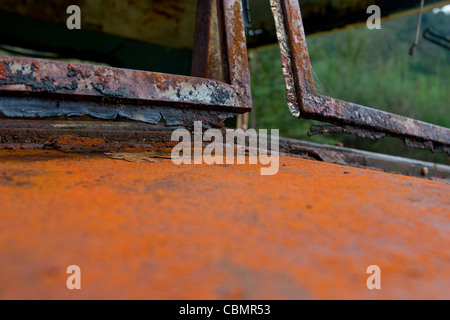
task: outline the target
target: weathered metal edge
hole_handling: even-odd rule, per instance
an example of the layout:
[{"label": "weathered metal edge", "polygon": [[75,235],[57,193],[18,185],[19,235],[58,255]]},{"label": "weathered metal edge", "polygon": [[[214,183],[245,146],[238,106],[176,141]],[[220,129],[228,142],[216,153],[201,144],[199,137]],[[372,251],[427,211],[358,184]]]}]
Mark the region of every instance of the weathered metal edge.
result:
[{"label": "weathered metal edge", "polygon": [[[57,141],[64,141],[66,136],[72,139],[65,148],[72,149],[78,152],[104,152],[118,150],[122,148],[139,148],[154,147],[156,143],[161,147],[170,147],[175,143],[171,140],[172,132],[182,126],[167,127],[162,124],[155,125],[133,122],[103,121],[72,121],[50,120],[26,120],[0,119],[0,149],[31,149],[60,148]],[[340,147],[324,145],[292,139],[280,138],[279,152],[285,155],[316,160],[341,165],[375,170],[442,181],[450,183],[450,166],[363,151]],[[93,139],[96,145],[82,142],[77,138]],[[214,127],[218,125],[219,118],[209,115]]]},{"label": "weathered metal edge", "polygon": [[[2,96],[0,102],[0,115],[9,118],[25,118],[30,119],[56,117],[64,116],[69,117],[73,117],[90,116],[94,118],[105,120],[114,120],[120,117],[136,121],[139,121],[151,124],[156,124],[163,122],[168,126],[187,126],[192,125],[194,121],[201,121],[206,127],[210,127],[222,126],[225,119],[235,116],[233,112],[217,110],[213,110],[197,108],[182,108],[166,106],[148,105],[120,104],[112,102],[105,102],[99,103],[95,101],[84,101],[83,103],[66,99],[58,98],[60,99],[42,97],[12,96]],[[33,122],[37,125],[39,122]]]},{"label": "weathered metal edge", "polygon": [[436,152],[446,152],[450,154],[450,129],[382,111],[316,94],[311,68],[299,5],[297,1],[291,0],[276,1],[271,0],[271,7],[277,27],[277,32],[280,44],[283,66],[286,82],[288,106],[293,116],[324,121],[346,127],[351,129],[352,134],[367,136],[370,131],[396,137],[403,139],[407,145]]},{"label": "weathered metal edge", "polygon": [[371,169],[388,173],[398,174],[428,179],[450,183],[450,166],[423,161],[400,157],[359,150],[341,147],[325,145],[309,142],[292,139],[280,138],[280,152],[292,156],[309,157],[313,159],[330,163],[341,165],[367,169]]}]

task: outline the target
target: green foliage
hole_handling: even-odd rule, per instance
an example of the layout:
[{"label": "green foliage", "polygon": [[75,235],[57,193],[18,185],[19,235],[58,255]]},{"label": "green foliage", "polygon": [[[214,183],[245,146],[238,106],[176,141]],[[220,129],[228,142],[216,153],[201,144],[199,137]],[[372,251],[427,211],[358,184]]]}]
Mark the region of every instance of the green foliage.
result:
[{"label": "green foliage", "polygon": [[[450,52],[421,38],[414,57],[407,54],[414,40],[417,21],[417,15],[404,18],[382,22],[382,30],[370,30],[364,27],[342,31],[334,34],[308,39],[309,51],[314,72],[316,85],[321,93],[348,101],[414,118],[450,128],[450,92],[449,88],[450,62]],[[287,110],[285,99],[285,90],[281,67],[279,50],[276,46],[267,49],[251,52],[252,83],[256,115],[256,124],[258,128],[279,129],[282,136],[322,143],[333,144],[340,142],[349,147],[432,161],[448,163],[448,157],[443,154],[435,154],[405,147],[399,139],[384,139],[376,141],[345,135],[318,136],[309,138],[306,134],[313,121],[294,119]],[[442,13],[436,14],[430,12],[423,15],[422,30],[431,26],[450,35],[450,16],[446,16]]]}]

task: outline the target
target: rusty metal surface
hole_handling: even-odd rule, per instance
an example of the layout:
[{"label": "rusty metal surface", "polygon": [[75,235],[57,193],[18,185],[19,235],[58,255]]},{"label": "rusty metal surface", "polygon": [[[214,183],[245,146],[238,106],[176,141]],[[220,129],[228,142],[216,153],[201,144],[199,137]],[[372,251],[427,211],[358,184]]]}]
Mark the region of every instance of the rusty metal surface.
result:
[{"label": "rusty metal surface", "polygon": [[312,125],[308,132],[308,136],[312,136],[320,134],[348,134],[357,135],[364,138],[369,138],[373,140],[377,140],[387,136],[389,136],[385,133],[374,130],[367,129],[357,128],[350,126],[326,125]]},{"label": "rusty metal surface", "polygon": [[[128,148],[167,148],[173,145],[171,138],[172,132],[180,127],[168,127],[162,124],[154,125],[136,122],[92,121],[83,119],[83,121],[45,120],[8,120],[0,119],[0,149],[16,149],[39,150],[52,149],[65,151],[89,153],[94,153],[110,151],[118,152]],[[215,122],[214,126],[219,125]]]},{"label": "rusty metal surface", "polygon": [[0,57],[0,113],[7,117],[43,117],[63,115],[69,116],[86,114],[91,116],[110,119],[120,115],[131,119],[152,123],[158,122],[165,108],[192,107],[231,111],[235,113],[249,111],[252,106],[250,90],[250,78],[241,3],[237,0],[219,0],[220,28],[225,52],[229,78],[224,82],[210,79],[157,73],[133,70],[58,62],[26,58]]},{"label": "rusty metal surface", "polygon": [[[279,174],[269,179],[260,176],[260,165],[194,166],[175,166],[171,161],[158,157],[152,162],[113,159],[102,155],[73,154],[49,151],[0,150],[0,287],[0,298],[65,299],[353,299],[450,299],[450,280],[448,270],[450,240],[448,230],[450,222],[449,184],[281,156]],[[81,291],[66,289],[67,267],[74,264],[81,267]],[[374,264],[381,267],[382,290],[368,290],[366,268]]]},{"label": "rusty metal surface", "polygon": [[[234,88],[241,102],[238,106],[247,109],[243,111],[249,112],[252,107],[252,98],[251,91],[250,72],[248,56],[244,21],[242,3],[240,0],[217,0],[223,2],[224,9],[219,11],[219,29],[225,37],[224,41],[226,44],[228,69],[231,84]],[[220,23],[221,18],[225,23]],[[224,16],[221,15],[222,12]]]},{"label": "rusty metal surface", "polygon": [[228,107],[230,108],[240,106],[239,99],[231,85],[213,80],[141,71],[50,61],[26,58],[6,57],[0,57],[0,91],[10,93],[51,94],[56,97],[61,96],[74,99],[94,100],[100,98],[115,99],[123,103],[132,103],[144,105],[162,103],[195,104],[207,106]]},{"label": "rusty metal surface", "polygon": [[402,138],[408,145],[433,151],[450,153],[450,129],[426,123],[405,117],[328,97],[317,94],[315,90],[300,9],[297,1],[293,0],[273,1],[271,4],[277,27],[278,36],[280,43],[283,67],[286,81],[288,106],[293,116],[324,121],[345,127],[345,130],[335,126],[334,131],[350,132],[364,136],[388,135]]},{"label": "rusty metal surface", "polygon": [[[171,140],[172,132],[182,127],[174,126],[167,126],[163,124],[153,125],[137,122],[109,121],[103,121],[84,118],[77,120],[22,120],[0,119],[0,149],[13,150],[57,150],[67,152],[94,153],[102,153],[107,152],[118,153],[131,149],[151,150],[168,149],[177,144]],[[392,173],[450,182],[450,170],[449,166],[374,153],[341,147],[324,145],[291,139],[280,138],[279,152],[285,155],[309,159],[348,166],[377,170]],[[203,127],[208,128],[214,128],[223,127],[222,119],[209,113],[202,115]],[[192,130],[192,124],[184,126]]]}]

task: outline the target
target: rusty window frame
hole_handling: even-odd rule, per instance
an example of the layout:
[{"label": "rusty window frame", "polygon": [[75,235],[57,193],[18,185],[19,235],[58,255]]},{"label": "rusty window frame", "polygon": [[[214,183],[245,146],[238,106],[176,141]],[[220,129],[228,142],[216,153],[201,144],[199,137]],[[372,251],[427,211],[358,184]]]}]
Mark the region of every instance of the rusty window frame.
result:
[{"label": "rusty window frame", "polygon": [[[185,76],[145,71],[26,58],[0,56],[0,115],[7,117],[22,117],[26,118],[60,116],[78,116],[87,115],[103,119],[114,119],[117,115],[150,123],[158,123],[162,116],[168,120],[170,125],[179,125],[181,120],[194,116],[197,111],[204,116],[220,112],[237,113],[248,112],[252,107],[250,87],[250,76],[242,4],[240,0],[227,0],[205,1],[200,0],[198,4],[192,71],[195,75]],[[221,70],[213,72],[217,65],[217,60],[212,59],[214,44],[213,40],[220,41],[219,63]],[[217,14],[216,25],[218,24],[219,34],[214,36],[212,13]],[[209,109],[207,112],[190,109]]]},{"label": "rusty window frame", "polygon": [[270,0],[271,8],[275,19],[277,35],[279,41],[287,93],[287,103],[290,111],[294,117],[324,121],[334,125],[324,126],[313,126],[308,134],[333,133],[353,134],[374,139],[378,139],[387,136],[399,137],[409,146],[439,152],[446,152],[450,154],[450,129],[364,106],[336,99],[318,94],[315,89],[300,8],[298,0]]}]

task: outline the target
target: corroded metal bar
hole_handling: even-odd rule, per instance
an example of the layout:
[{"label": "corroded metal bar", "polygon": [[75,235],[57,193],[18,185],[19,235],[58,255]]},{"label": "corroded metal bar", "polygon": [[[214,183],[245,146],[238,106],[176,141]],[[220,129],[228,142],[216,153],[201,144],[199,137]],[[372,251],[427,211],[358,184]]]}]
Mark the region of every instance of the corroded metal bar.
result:
[{"label": "corroded metal bar", "polygon": [[[272,11],[277,25],[284,69],[287,74],[284,78],[295,81],[293,86],[291,81],[286,81],[287,91],[287,98],[292,114],[297,117],[320,120],[352,128],[353,134],[366,135],[370,131],[401,138],[405,141],[407,145],[434,151],[450,153],[450,129],[375,109],[317,94],[315,90],[304,30],[298,0],[287,0],[279,1],[271,0]],[[292,100],[293,92],[295,90],[297,99]]]},{"label": "corroded metal bar", "polygon": [[198,1],[196,25],[195,32],[191,73],[192,76],[217,80],[227,82],[225,66],[223,60],[227,57],[223,57],[222,46],[224,46],[219,28],[218,10],[224,10],[215,0],[209,1]]},{"label": "corroded metal bar", "polygon": [[[9,117],[45,117],[59,115],[71,116],[76,108],[75,116],[86,114],[104,119],[115,118],[109,114],[121,114],[124,105],[132,106],[149,107],[148,112],[140,109],[140,117],[129,115],[134,110],[127,109],[126,116],[131,119],[138,119],[145,122],[154,123],[156,118],[161,117],[160,110],[153,112],[150,108],[191,108],[238,113],[250,111],[252,104],[250,90],[250,78],[241,0],[217,0],[219,29],[221,30],[219,37],[224,47],[224,67],[229,78],[222,81],[211,79],[116,68],[35,59],[12,57],[0,57],[0,114]],[[210,32],[208,38],[214,36]],[[48,100],[56,102],[49,104]],[[204,60],[197,63],[206,63]],[[202,55],[197,56],[200,60]],[[211,10],[209,6],[206,11]]]},{"label": "corroded metal bar", "polygon": [[281,54],[282,66],[286,87],[286,95],[287,105],[290,111],[294,117],[299,118],[300,116],[300,108],[299,104],[300,102],[297,96],[297,94],[294,76],[292,68],[292,59],[290,53],[290,49],[288,43],[287,33],[285,31],[285,25],[284,16],[282,12],[281,4],[277,1],[271,1],[270,4],[275,20],[277,35],[279,42]]},{"label": "corroded metal bar", "polygon": [[31,93],[61,94],[68,96],[76,95],[78,99],[101,98],[110,98],[136,102],[140,104],[146,104],[158,102],[185,103],[215,106],[232,107],[239,104],[238,98],[231,85],[214,80],[133,70],[58,62],[26,58],[6,57],[0,57],[0,91]]},{"label": "corroded metal bar", "polygon": [[[237,94],[240,102],[244,108],[251,109],[252,101],[250,79],[250,72],[246,39],[242,2],[239,0],[217,0],[223,2],[224,23],[219,23],[219,26],[225,26],[225,39],[227,52],[229,71],[230,84],[235,88]],[[220,18],[220,12],[223,10],[219,10],[219,20]]]}]

